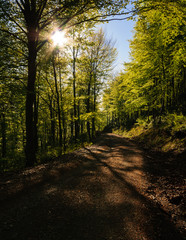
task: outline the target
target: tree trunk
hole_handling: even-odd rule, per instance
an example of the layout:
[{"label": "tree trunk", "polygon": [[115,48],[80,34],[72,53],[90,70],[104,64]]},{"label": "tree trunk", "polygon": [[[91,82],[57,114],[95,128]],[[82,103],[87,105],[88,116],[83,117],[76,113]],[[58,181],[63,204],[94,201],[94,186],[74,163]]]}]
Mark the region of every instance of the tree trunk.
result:
[{"label": "tree trunk", "polygon": [[60,100],[58,88],[57,81],[56,69],[55,64],[55,59],[53,56],[53,67],[54,75],[55,85],[57,100],[58,115],[59,127],[59,146],[62,147],[62,133],[61,118],[61,113],[60,104]]},{"label": "tree trunk", "polygon": [[66,123],[64,113],[63,116],[62,120],[63,128],[63,143],[64,153],[66,150],[66,131],[67,133],[66,128]]},{"label": "tree trunk", "polygon": [[37,126],[38,120],[38,112],[39,100],[39,95],[37,100],[36,98],[36,94],[35,92],[34,107],[34,140],[36,152],[38,151],[38,130]]},{"label": "tree trunk", "polygon": [[34,133],[37,126],[35,126],[34,115],[34,111],[35,91],[36,71],[36,58],[37,54],[36,47],[36,43],[31,39],[28,44],[29,55],[28,56],[28,79],[27,86],[26,105],[26,154],[26,166],[28,167],[33,166],[36,161],[36,148],[35,139]]},{"label": "tree trunk", "polygon": [[79,126],[77,117],[77,113],[76,98],[76,58],[75,47],[73,47],[73,99],[74,103],[73,101],[74,115],[75,131],[75,139],[76,141],[79,136]]},{"label": "tree trunk", "polygon": [[[163,113],[165,109],[165,105],[166,107],[166,111],[168,108],[169,103],[168,88],[168,82],[166,82],[166,75],[164,63],[164,57],[162,53],[162,66],[163,80],[164,80],[163,84],[167,83],[166,84],[166,89],[163,90],[162,93],[161,105],[161,109],[159,115],[161,116]],[[167,95],[166,93],[167,91]],[[164,89],[164,86],[163,87]]]},{"label": "tree trunk", "polygon": [[54,116],[53,105],[53,101],[52,97],[49,96],[49,104],[50,118],[51,126],[50,141],[51,145],[54,146],[55,144],[55,123]]},{"label": "tree trunk", "polygon": [[70,124],[71,130],[71,138],[73,141],[73,134],[74,130],[72,129],[74,129],[73,116],[73,109],[70,114],[71,116]]},{"label": "tree trunk", "polygon": [[78,125],[78,138],[80,134],[80,100],[78,100],[77,111],[78,121],[77,119]]},{"label": "tree trunk", "polygon": [[93,112],[94,114],[92,120],[92,138],[96,137],[95,136],[95,119],[96,105],[96,78],[94,75],[94,80],[93,95]]},{"label": "tree trunk", "polygon": [[[91,81],[91,75],[90,78],[88,85],[87,97],[86,112],[89,113],[90,113],[90,95]],[[87,121],[87,131],[89,140],[91,140],[90,124],[89,118]]]},{"label": "tree trunk", "polygon": [[6,120],[5,115],[3,112],[1,115],[2,120],[1,118],[1,123],[2,137],[2,158],[6,157]]}]

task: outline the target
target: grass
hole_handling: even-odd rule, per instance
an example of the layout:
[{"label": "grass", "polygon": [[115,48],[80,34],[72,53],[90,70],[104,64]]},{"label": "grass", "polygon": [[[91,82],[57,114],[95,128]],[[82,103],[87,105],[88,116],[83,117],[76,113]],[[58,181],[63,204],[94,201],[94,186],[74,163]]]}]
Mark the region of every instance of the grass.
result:
[{"label": "grass", "polygon": [[135,140],[139,143],[145,148],[166,152],[174,151],[178,153],[183,152],[186,148],[186,117],[182,115],[179,115],[172,114],[165,116],[162,120],[160,124],[154,125],[152,121],[147,121],[147,119],[138,119],[136,124],[128,131],[126,130],[118,129],[114,130],[114,132],[125,137],[130,138]]}]

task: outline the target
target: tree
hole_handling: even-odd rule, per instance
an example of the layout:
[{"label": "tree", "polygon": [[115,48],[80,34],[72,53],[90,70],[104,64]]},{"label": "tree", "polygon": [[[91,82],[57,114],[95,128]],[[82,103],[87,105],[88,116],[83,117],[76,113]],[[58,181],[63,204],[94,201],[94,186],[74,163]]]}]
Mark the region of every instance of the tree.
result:
[{"label": "tree", "polygon": [[[140,12],[135,26],[135,33],[130,45],[131,53],[131,61],[125,65],[124,72],[119,75],[111,84],[105,95],[105,99],[110,99],[111,106],[106,105],[108,112],[108,109],[117,113],[122,123],[123,121],[119,113],[123,112],[126,119],[122,125],[127,125],[127,119],[131,119],[129,122],[134,123],[139,116],[148,117],[148,119],[152,118],[154,123],[160,122],[163,115],[175,112],[185,114],[185,110],[186,103],[184,99],[186,95],[185,74],[185,58],[184,54],[185,50],[184,31],[185,21],[184,14],[183,1],[178,1],[174,2],[170,1],[145,1],[135,1],[136,5],[148,7],[148,11],[144,11]],[[119,105],[121,101],[123,105]]]},{"label": "tree", "polygon": [[[118,2],[107,0],[103,1],[89,0],[84,1],[78,0],[61,1],[43,0],[16,0],[7,2],[9,12],[5,5],[6,1],[2,0],[0,5],[4,18],[7,18],[10,24],[7,25],[7,27],[3,26],[3,31],[8,33],[15,37],[19,41],[27,47],[27,66],[28,76],[27,83],[26,106],[26,166],[32,166],[36,161],[36,147],[35,142],[37,141],[36,126],[37,122],[34,118],[34,104],[36,96],[35,93],[35,86],[37,70],[37,61],[38,53],[48,40],[50,37],[44,37],[47,31],[53,31],[52,26],[57,24],[59,28],[63,28],[71,24],[71,19],[78,19],[77,23],[76,24],[86,21],[90,19],[97,20],[102,16],[111,16],[121,10],[125,6],[127,1],[116,1]],[[83,16],[79,20],[78,16]]]},{"label": "tree", "polygon": [[[89,41],[82,56],[82,63],[86,78],[86,99],[85,103],[86,107],[87,132],[90,140],[95,134],[95,124],[96,116],[97,98],[100,90],[100,86],[104,80],[112,70],[112,66],[117,54],[113,44],[111,40],[107,40],[104,33],[102,29],[100,29],[99,32],[95,32],[90,36]],[[91,125],[92,127],[92,135],[91,132]]]}]

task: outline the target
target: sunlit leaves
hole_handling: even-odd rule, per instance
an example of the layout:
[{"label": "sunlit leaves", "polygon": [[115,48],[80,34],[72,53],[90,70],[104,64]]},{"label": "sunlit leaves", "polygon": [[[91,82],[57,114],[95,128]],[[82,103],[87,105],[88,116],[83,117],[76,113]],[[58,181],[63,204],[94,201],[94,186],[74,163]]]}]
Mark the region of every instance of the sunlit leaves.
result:
[{"label": "sunlit leaves", "polygon": [[117,114],[120,119],[124,118],[126,123],[126,116],[137,115],[142,112],[147,115],[153,115],[154,120],[158,116],[165,114],[170,111],[184,111],[186,104],[183,99],[186,95],[185,80],[185,64],[186,60],[185,55],[185,23],[183,1],[158,1],[142,0],[140,1],[134,1],[137,7],[149,7],[144,11],[142,10],[139,14],[136,24],[134,37],[130,43],[131,53],[131,62],[125,65],[125,73],[121,73],[119,77],[115,78],[106,91],[103,99],[105,108],[106,110]]}]

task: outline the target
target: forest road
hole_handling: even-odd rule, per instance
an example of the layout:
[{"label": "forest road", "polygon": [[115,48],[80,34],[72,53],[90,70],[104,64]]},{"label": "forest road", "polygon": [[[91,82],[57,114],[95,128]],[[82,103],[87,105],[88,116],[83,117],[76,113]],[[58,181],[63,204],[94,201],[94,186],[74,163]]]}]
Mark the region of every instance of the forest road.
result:
[{"label": "forest road", "polygon": [[166,214],[143,194],[147,188],[148,182],[148,178],[145,171],[145,158],[143,150],[139,149],[134,143],[117,135],[109,133],[101,135],[98,139],[97,143],[89,147],[86,147],[67,155],[60,161],[39,166],[25,171],[9,179],[5,179],[1,181],[0,202],[0,240],[12,239],[23,240],[176,240],[183,239],[169,219]]}]

